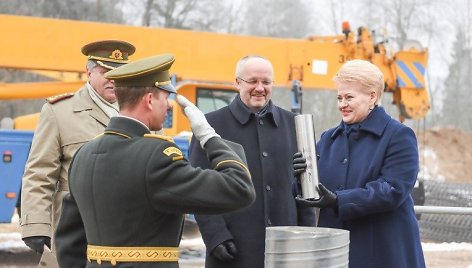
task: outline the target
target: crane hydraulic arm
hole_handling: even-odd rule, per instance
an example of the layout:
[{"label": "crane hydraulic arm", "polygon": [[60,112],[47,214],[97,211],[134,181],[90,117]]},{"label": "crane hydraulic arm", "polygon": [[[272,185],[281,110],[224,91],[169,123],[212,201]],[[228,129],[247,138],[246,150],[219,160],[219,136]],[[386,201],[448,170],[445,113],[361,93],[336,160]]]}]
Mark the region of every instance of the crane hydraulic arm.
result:
[{"label": "crane hydraulic arm", "polygon": [[[293,80],[299,80],[305,90],[336,89],[331,79],[342,64],[349,59],[362,59],[369,60],[380,68],[385,75],[386,83],[385,91],[394,93],[394,100],[403,118],[423,119],[429,109],[429,99],[424,80],[427,60],[427,50],[417,50],[399,51],[391,57],[382,43],[375,44],[366,28],[360,28],[357,36],[348,29],[344,29],[344,35],[321,37],[310,37],[306,39],[288,39],[259,37],[170,29],[139,27],[112,24],[4,15],[0,15],[0,35],[9,38],[0,44],[0,68],[8,68],[28,70],[45,70],[61,72],[83,72],[85,63],[82,55],[78,52],[83,44],[100,39],[122,39],[133,43],[137,48],[134,59],[171,51],[178,59],[172,69],[178,76],[178,80],[204,81],[210,83],[233,83],[234,63],[241,57],[248,54],[260,54],[272,61],[275,71],[275,85],[290,89]],[[40,95],[49,96],[60,92],[60,82],[54,83],[48,84],[0,84],[0,99],[25,98],[35,98]],[[65,86],[62,91],[70,91],[72,86]]]}]

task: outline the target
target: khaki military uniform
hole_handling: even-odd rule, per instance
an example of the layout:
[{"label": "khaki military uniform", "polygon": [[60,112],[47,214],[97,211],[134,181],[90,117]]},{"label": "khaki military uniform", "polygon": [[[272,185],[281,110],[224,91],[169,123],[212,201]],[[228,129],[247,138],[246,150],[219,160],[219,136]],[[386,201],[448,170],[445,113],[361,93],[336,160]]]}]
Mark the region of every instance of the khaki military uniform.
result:
[{"label": "khaki military uniform", "polygon": [[[54,228],[57,224],[61,210],[62,198],[68,190],[67,177],[69,166],[75,153],[83,144],[102,132],[109,121],[109,116],[99,107],[100,101],[93,101],[86,85],[75,94],[67,94],[50,98],[47,103],[43,106],[33,140],[22,183],[21,210],[21,218],[20,222],[22,237],[26,244],[38,253],[42,251],[39,245],[34,241],[35,237],[52,237]],[[80,51],[87,57],[88,61],[102,68],[110,70],[128,63],[128,56],[135,52],[135,47],[126,41],[116,40],[102,40],[85,44]]]},{"label": "khaki military uniform", "polygon": [[56,234],[57,257],[61,267],[178,267],[178,248],[180,241],[184,213],[200,213],[207,214],[224,213],[248,206],[255,198],[255,193],[245,161],[243,148],[238,144],[225,141],[218,137],[214,137],[205,144],[207,156],[213,169],[204,170],[192,167],[175,144],[168,138],[149,134],[147,127],[135,120],[124,117],[113,117],[104,134],[84,145],[75,156],[70,171],[70,194],[64,198],[64,209]]},{"label": "khaki military uniform", "polygon": [[33,140],[22,183],[21,210],[21,220],[20,224],[22,237],[41,236],[52,237],[54,226],[56,226],[59,218],[63,196],[68,192],[67,175],[72,158],[77,149],[85,143],[101,133],[109,122],[109,118],[92,100],[85,85],[76,94],[61,96],[51,100],[43,106]]}]

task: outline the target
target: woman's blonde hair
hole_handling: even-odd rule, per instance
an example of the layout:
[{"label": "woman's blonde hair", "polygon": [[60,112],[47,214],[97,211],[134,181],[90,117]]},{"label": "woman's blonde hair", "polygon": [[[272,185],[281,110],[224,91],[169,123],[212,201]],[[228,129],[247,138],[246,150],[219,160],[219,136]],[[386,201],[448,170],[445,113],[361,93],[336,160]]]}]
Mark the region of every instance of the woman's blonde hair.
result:
[{"label": "woman's blonde hair", "polygon": [[377,93],[377,99],[375,104],[379,104],[385,85],[384,78],[383,74],[378,67],[368,61],[362,60],[351,60],[342,65],[337,74],[333,78],[334,83],[356,83],[361,85],[363,89],[370,91],[373,90]]}]

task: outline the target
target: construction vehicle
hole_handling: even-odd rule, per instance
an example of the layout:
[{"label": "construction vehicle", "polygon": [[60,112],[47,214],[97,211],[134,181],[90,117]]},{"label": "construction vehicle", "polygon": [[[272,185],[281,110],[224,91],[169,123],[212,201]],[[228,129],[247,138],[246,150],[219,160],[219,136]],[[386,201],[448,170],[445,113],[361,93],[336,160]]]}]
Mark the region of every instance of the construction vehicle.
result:
[{"label": "construction vehicle", "polygon": [[[294,82],[306,90],[335,90],[335,86],[331,79],[343,63],[351,59],[366,59],[379,67],[384,74],[386,84],[385,91],[393,94],[393,99],[402,120],[406,118],[419,119],[424,118],[429,109],[429,100],[424,79],[428,53],[426,49],[414,49],[394,52],[388,51],[384,41],[374,43],[371,33],[366,27],[359,28],[357,34],[350,30],[348,24],[343,24],[343,34],[334,36],[313,36],[303,39],[286,39],[248,36],[170,29],[140,27],[112,24],[5,15],[0,15],[0,36],[9,37],[0,44],[0,67],[41,73],[57,79],[49,82],[32,82],[0,83],[0,100],[44,98],[57,94],[75,91],[84,83],[85,58],[79,52],[82,45],[96,40],[111,39],[125,40],[135,45],[137,49],[132,58],[137,59],[157,54],[170,52],[175,55],[176,61],[171,70],[175,74],[173,81],[179,93],[185,96],[205,112],[212,111],[228,104],[238,94],[233,84],[235,64],[243,55],[254,54],[264,56],[272,62],[275,70],[274,87],[281,90],[291,89]],[[164,134],[174,136],[190,131],[190,126],[180,109],[173,109],[169,114],[165,124]],[[28,115],[14,119],[14,131],[28,130],[33,131],[39,115]],[[17,180],[16,191],[20,186],[22,169]],[[15,194],[8,194],[11,200],[15,199]]]}]

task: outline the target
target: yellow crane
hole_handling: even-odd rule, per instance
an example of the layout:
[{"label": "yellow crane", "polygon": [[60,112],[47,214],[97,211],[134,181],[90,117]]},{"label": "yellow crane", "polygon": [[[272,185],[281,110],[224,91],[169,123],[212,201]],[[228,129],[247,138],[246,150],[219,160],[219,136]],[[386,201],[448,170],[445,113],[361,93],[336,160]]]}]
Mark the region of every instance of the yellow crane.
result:
[{"label": "yellow crane", "polygon": [[[124,25],[6,15],[0,15],[0,35],[5,37],[0,46],[0,68],[8,68],[39,71],[69,72],[68,79],[62,79],[56,82],[16,83],[0,83],[0,99],[18,99],[46,97],[75,90],[83,83],[81,79],[85,63],[83,56],[78,52],[83,44],[100,39],[122,39],[133,43],[137,48],[134,59],[167,52],[173,53],[177,59],[172,70],[177,76],[177,87],[185,87],[178,90],[192,101],[197,102],[199,87],[208,87],[212,90],[233,90],[234,64],[241,57],[248,54],[260,54],[272,61],[275,71],[275,86],[289,88],[293,80],[299,80],[305,90],[336,89],[331,79],[342,64],[349,59],[362,59],[369,60],[380,68],[385,75],[386,85],[385,91],[394,94],[394,102],[399,109],[401,120],[405,118],[420,119],[426,116],[430,106],[424,79],[428,53],[426,49],[389,52],[382,43],[374,43],[368,29],[364,27],[359,28],[357,36],[345,24],[342,35],[330,36],[314,36],[303,39],[271,38],[169,29],[128,26]],[[177,118],[175,131],[166,131],[170,136],[189,128],[185,120]]]}]

